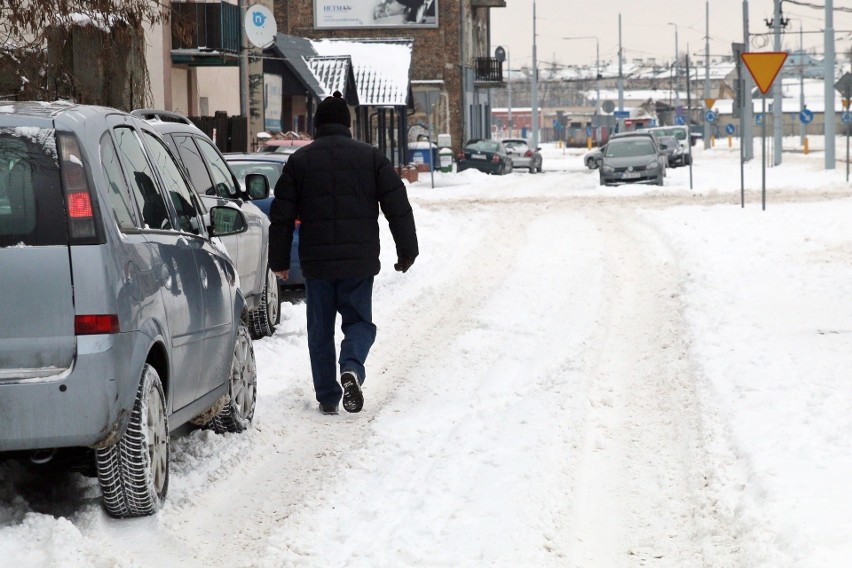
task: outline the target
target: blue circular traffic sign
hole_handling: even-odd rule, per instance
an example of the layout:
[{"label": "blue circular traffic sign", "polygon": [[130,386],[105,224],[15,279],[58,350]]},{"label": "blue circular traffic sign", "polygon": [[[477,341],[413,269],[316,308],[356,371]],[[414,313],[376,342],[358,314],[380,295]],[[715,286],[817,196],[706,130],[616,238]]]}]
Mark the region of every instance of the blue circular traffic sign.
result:
[{"label": "blue circular traffic sign", "polygon": [[676,125],[684,125],[685,123],[685,119],[683,116],[679,115],[677,117],[676,115],[675,121]]},{"label": "blue circular traffic sign", "polygon": [[852,111],[844,111],[841,115],[841,119],[842,123],[847,124],[852,124]]},{"label": "blue circular traffic sign", "polygon": [[727,124],[725,127],[725,131],[728,135],[732,135],[736,132],[736,128],[734,124]]},{"label": "blue circular traffic sign", "polygon": [[708,122],[713,122],[717,119],[717,114],[712,110],[708,110],[705,114],[705,120]]},{"label": "blue circular traffic sign", "polygon": [[814,117],[813,112],[806,108],[801,110],[799,114],[800,121],[804,124],[808,124],[812,121]]}]

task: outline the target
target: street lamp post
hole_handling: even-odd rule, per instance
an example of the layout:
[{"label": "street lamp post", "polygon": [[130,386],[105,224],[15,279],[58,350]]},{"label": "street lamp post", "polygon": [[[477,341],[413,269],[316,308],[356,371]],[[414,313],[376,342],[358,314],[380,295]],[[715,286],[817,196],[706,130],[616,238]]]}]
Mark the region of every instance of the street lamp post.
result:
[{"label": "street lamp post", "polygon": [[678,28],[677,24],[669,21],[667,25],[674,26],[675,30],[675,53],[674,70],[675,104],[676,108],[680,106],[679,91],[679,83],[678,60],[679,55],[678,44]]},{"label": "street lamp post", "polygon": [[600,96],[601,76],[600,67],[599,44],[599,40],[597,36],[573,36],[571,37],[563,37],[562,40],[575,40],[594,39],[596,43],[596,91],[595,110],[595,114],[598,114],[600,105]]}]

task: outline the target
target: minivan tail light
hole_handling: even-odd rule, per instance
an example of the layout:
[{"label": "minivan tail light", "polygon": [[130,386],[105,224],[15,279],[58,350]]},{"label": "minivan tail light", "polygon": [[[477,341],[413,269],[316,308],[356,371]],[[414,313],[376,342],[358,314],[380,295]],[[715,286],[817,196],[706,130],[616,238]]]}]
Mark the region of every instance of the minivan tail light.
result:
[{"label": "minivan tail light", "polygon": [[57,134],[59,150],[61,178],[66,198],[70,240],[72,244],[94,244],[99,242],[96,223],[92,193],[88,181],[86,169],[81,157],[82,155],[77,138],[71,133],[61,132]]},{"label": "minivan tail light", "polygon": [[525,157],[529,158],[533,156],[533,152],[532,151],[528,149],[525,153]]},{"label": "minivan tail light", "polygon": [[112,334],[120,332],[119,320],[117,314],[89,314],[85,315],[75,315],[75,335]]}]

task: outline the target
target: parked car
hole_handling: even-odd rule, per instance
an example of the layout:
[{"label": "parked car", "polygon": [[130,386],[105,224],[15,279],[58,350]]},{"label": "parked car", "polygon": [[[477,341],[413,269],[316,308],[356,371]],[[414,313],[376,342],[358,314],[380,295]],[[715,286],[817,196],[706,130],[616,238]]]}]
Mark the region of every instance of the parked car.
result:
[{"label": "parked car", "polygon": [[144,516],[156,512],[166,497],[169,483],[170,433],[186,423],[202,424],[218,432],[241,432],[248,427],[255,411],[257,374],[249,331],[240,318],[245,306],[234,264],[216,239],[244,231],[247,217],[241,210],[217,205],[207,210],[163,139],[148,123],[115,109],[58,102],[6,102],[0,117],[0,393],[0,452],[28,455],[33,462],[46,463],[61,455],[82,471],[98,478],[106,511],[114,517]]},{"label": "parked car", "polygon": [[673,125],[675,126],[654,127],[645,129],[656,137],[671,136],[675,138],[678,142],[682,151],[682,161],[677,165],[688,165],[692,163],[691,147],[695,144],[694,138],[690,137],[689,128],[685,125]]},{"label": "parked car", "polygon": [[600,167],[600,163],[606,146],[605,145],[598,148],[594,148],[585,154],[583,159],[584,161],[584,165],[589,169],[596,169]]},{"label": "parked car", "polygon": [[526,169],[531,173],[541,172],[542,168],[542,155],[537,147],[534,151],[525,139],[508,138],[501,140],[511,158],[513,169],[520,168]]},{"label": "parked car", "polygon": [[268,266],[267,257],[269,233],[269,219],[256,204],[270,196],[269,184],[264,176],[255,176],[240,183],[211,139],[183,115],[169,111],[148,109],[139,109],[130,113],[145,120],[163,136],[175,155],[185,167],[189,179],[208,207],[216,205],[233,207],[242,210],[247,220],[245,231],[221,239],[238,270],[240,287],[248,305],[248,322],[252,338],[257,339],[274,334],[276,325],[280,322],[280,298],[275,276]]},{"label": "parked car", "polygon": [[285,138],[283,139],[268,139],[261,145],[258,151],[264,153],[276,153],[291,154],[301,147],[308,144],[313,140],[298,138]]},{"label": "parked car", "polygon": [[501,175],[511,173],[513,167],[511,158],[502,142],[489,139],[472,139],[467,141],[457,159],[457,171],[460,172],[467,169],[476,169],[485,173]]},{"label": "parked car", "polygon": [[657,146],[649,136],[627,136],[623,137],[611,137],[603,154],[600,169],[600,185],[618,185],[628,183],[639,183],[663,185],[663,176],[664,168],[661,164]]},{"label": "parked car", "polygon": [[676,167],[684,165],[684,156],[683,151],[677,139],[671,136],[659,136],[658,139],[661,148],[665,151],[667,159],[667,167]]},{"label": "parked car", "polygon": [[[240,181],[252,174],[261,174],[267,177],[270,187],[274,188],[282,172],[284,166],[290,154],[278,153],[226,153],[224,157]],[[294,290],[304,288],[304,278],[301,271],[298,251],[299,245],[299,225],[298,220],[294,229],[294,236],[291,248],[291,261],[288,281],[278,281],[281,294]],[[274,195],[270,195],[266,199],[255,201],[257,207],[268,216]]]},{"label": "parked car", "polygon": [[622,132],[613,134],[610,138],[610,140],[628,137],[636,137],[645,138],[651,141],[656,150],[663,177],[666,177],[667,171],[668,157],[665,150],[662,147],[658,138],[647,129],[641,129],[639,130]]}]

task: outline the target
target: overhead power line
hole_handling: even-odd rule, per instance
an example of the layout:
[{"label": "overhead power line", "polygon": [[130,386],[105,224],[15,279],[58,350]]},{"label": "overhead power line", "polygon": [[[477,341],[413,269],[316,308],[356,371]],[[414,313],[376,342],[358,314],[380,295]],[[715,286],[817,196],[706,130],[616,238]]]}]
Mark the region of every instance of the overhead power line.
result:
[{"label": "overhead power line", "polygon": [[[812,8],[817,9],[824,10],[826,5],[820,5],[800,0],[783,0],[791,4]],[[845,12],[852,13],[852,8],[848,7],[834,7],[834,11]]]}]

